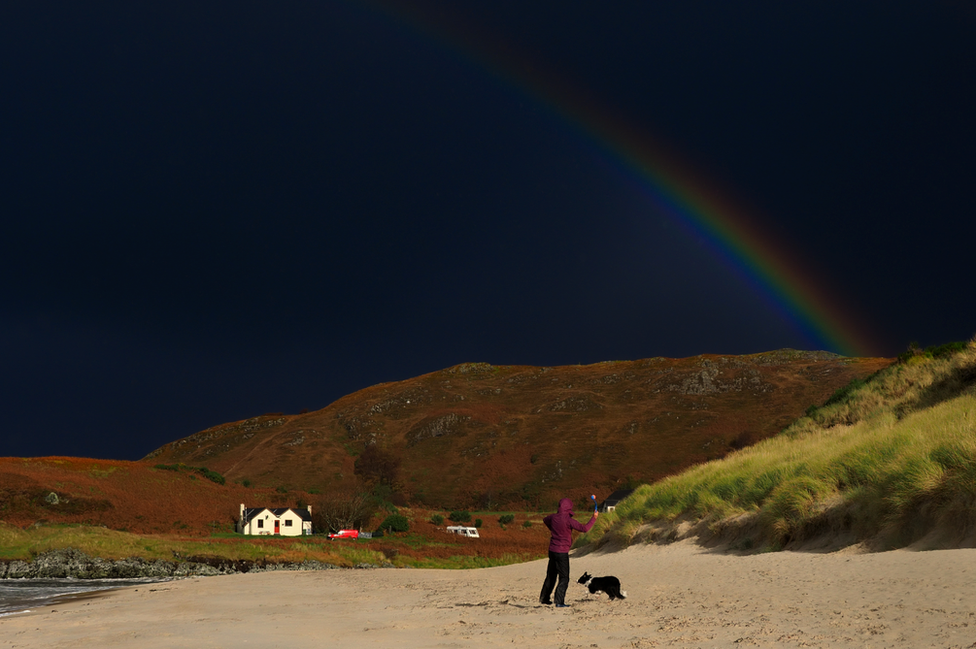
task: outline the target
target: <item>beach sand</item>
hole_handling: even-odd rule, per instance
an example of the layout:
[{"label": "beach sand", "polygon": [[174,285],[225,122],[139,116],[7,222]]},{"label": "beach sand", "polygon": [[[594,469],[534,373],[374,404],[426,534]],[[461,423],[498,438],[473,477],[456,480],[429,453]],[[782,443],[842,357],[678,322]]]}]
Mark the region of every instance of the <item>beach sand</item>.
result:
[{"label": "beach sand", "polygon": [[[537,604],[546,562],[467,571],[391,569],[261,573],[191,579],[124,589],[91,599],[64,602],[0,620],[0,648],[227,647],[321,647],[331,645],[415,648],[495,647],[816,647],[976,647],[976,550],[899,551],[871,554],[816,554],[788,552],[741,556],[710,552],[688,541],[666,546],[639,546],[616,552],[574,557],[566,610]],[[591,595],[574,581],[584,570],[596,575],[616,575],[630,597],[610,603],[605,595]]]}]

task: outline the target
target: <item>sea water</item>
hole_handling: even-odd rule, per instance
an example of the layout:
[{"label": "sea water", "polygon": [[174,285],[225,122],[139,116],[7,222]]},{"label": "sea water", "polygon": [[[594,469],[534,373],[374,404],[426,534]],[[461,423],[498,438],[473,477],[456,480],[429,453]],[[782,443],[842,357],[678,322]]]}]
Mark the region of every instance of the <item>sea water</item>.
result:
[{"label": "sea water", "polygon": [[96,592],[168,581],[168,579],[75,579],[65,578],[63,579],[0,579],[0,617],[24,613],[38,607]]}]

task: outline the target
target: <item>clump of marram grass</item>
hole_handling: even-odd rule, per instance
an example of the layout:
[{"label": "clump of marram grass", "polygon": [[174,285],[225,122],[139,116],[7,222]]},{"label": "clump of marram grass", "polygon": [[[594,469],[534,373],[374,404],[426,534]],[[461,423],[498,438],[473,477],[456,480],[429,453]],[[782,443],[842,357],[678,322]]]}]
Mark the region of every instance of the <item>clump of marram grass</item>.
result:
[{"label": "clump of marram grass", "polygon": [[967,343],[952,343],[923,350],[913,349],[899,357],[899,362],[864,379],[856,379],[846,386],[838,390],[821,406],[808,408],[807,415],[818,427],[827,428],[840,424],[851,425],[869,417],[883,416],[890,411],[902,416],[914,410],[925,408],[957,395],[976,381],[976,341]]},{"label": "clump of marram grass", "polygon": [[638,489],[579,542],[582,546],[605,537],[619,541],[633,537],[641,526],[686,519],[721,529],[724,521],[745,515],[754,517],[762,545],[775,548],[821,534],[843,533],[860,540],[886,535],[890,546],[911,543],[927,531],[918,524],[922,517],[931,524],[950,513],[963,516],[960,524],[976,525],[976,512],[965,503],[976,503],[976,343],[972,342],[949,353],[914,355],[833,396],[823,407],[812,409],[780,435],[727,456]]}]

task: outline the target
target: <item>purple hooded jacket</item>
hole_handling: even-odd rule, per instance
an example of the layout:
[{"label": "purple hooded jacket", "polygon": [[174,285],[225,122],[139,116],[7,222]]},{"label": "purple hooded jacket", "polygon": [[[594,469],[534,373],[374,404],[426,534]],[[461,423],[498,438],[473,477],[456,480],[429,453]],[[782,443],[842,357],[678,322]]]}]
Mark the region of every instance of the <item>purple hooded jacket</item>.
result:
[{"label": "purple hooded jacket", "polygon": [[594,516],[584,525],[573,519],[572,500],[564,497],[559,503],[557,512],[546,516],[543,520],[544,524],[551,530],[551,540],[548,551],[562,553],[568,553],[572,544],[572,529],[584,533],[589,531],[595,523],[596,516]]}]

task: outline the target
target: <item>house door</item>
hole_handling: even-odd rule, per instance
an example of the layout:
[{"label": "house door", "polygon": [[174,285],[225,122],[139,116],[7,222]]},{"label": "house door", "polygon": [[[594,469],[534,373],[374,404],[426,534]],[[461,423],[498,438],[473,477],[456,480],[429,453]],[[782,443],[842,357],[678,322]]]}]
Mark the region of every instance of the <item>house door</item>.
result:
[{"label": "house door", "polygon": [[275,520],[274,525],[274,534],[276,535],[280,535],[280,522],[279,520]]}]

